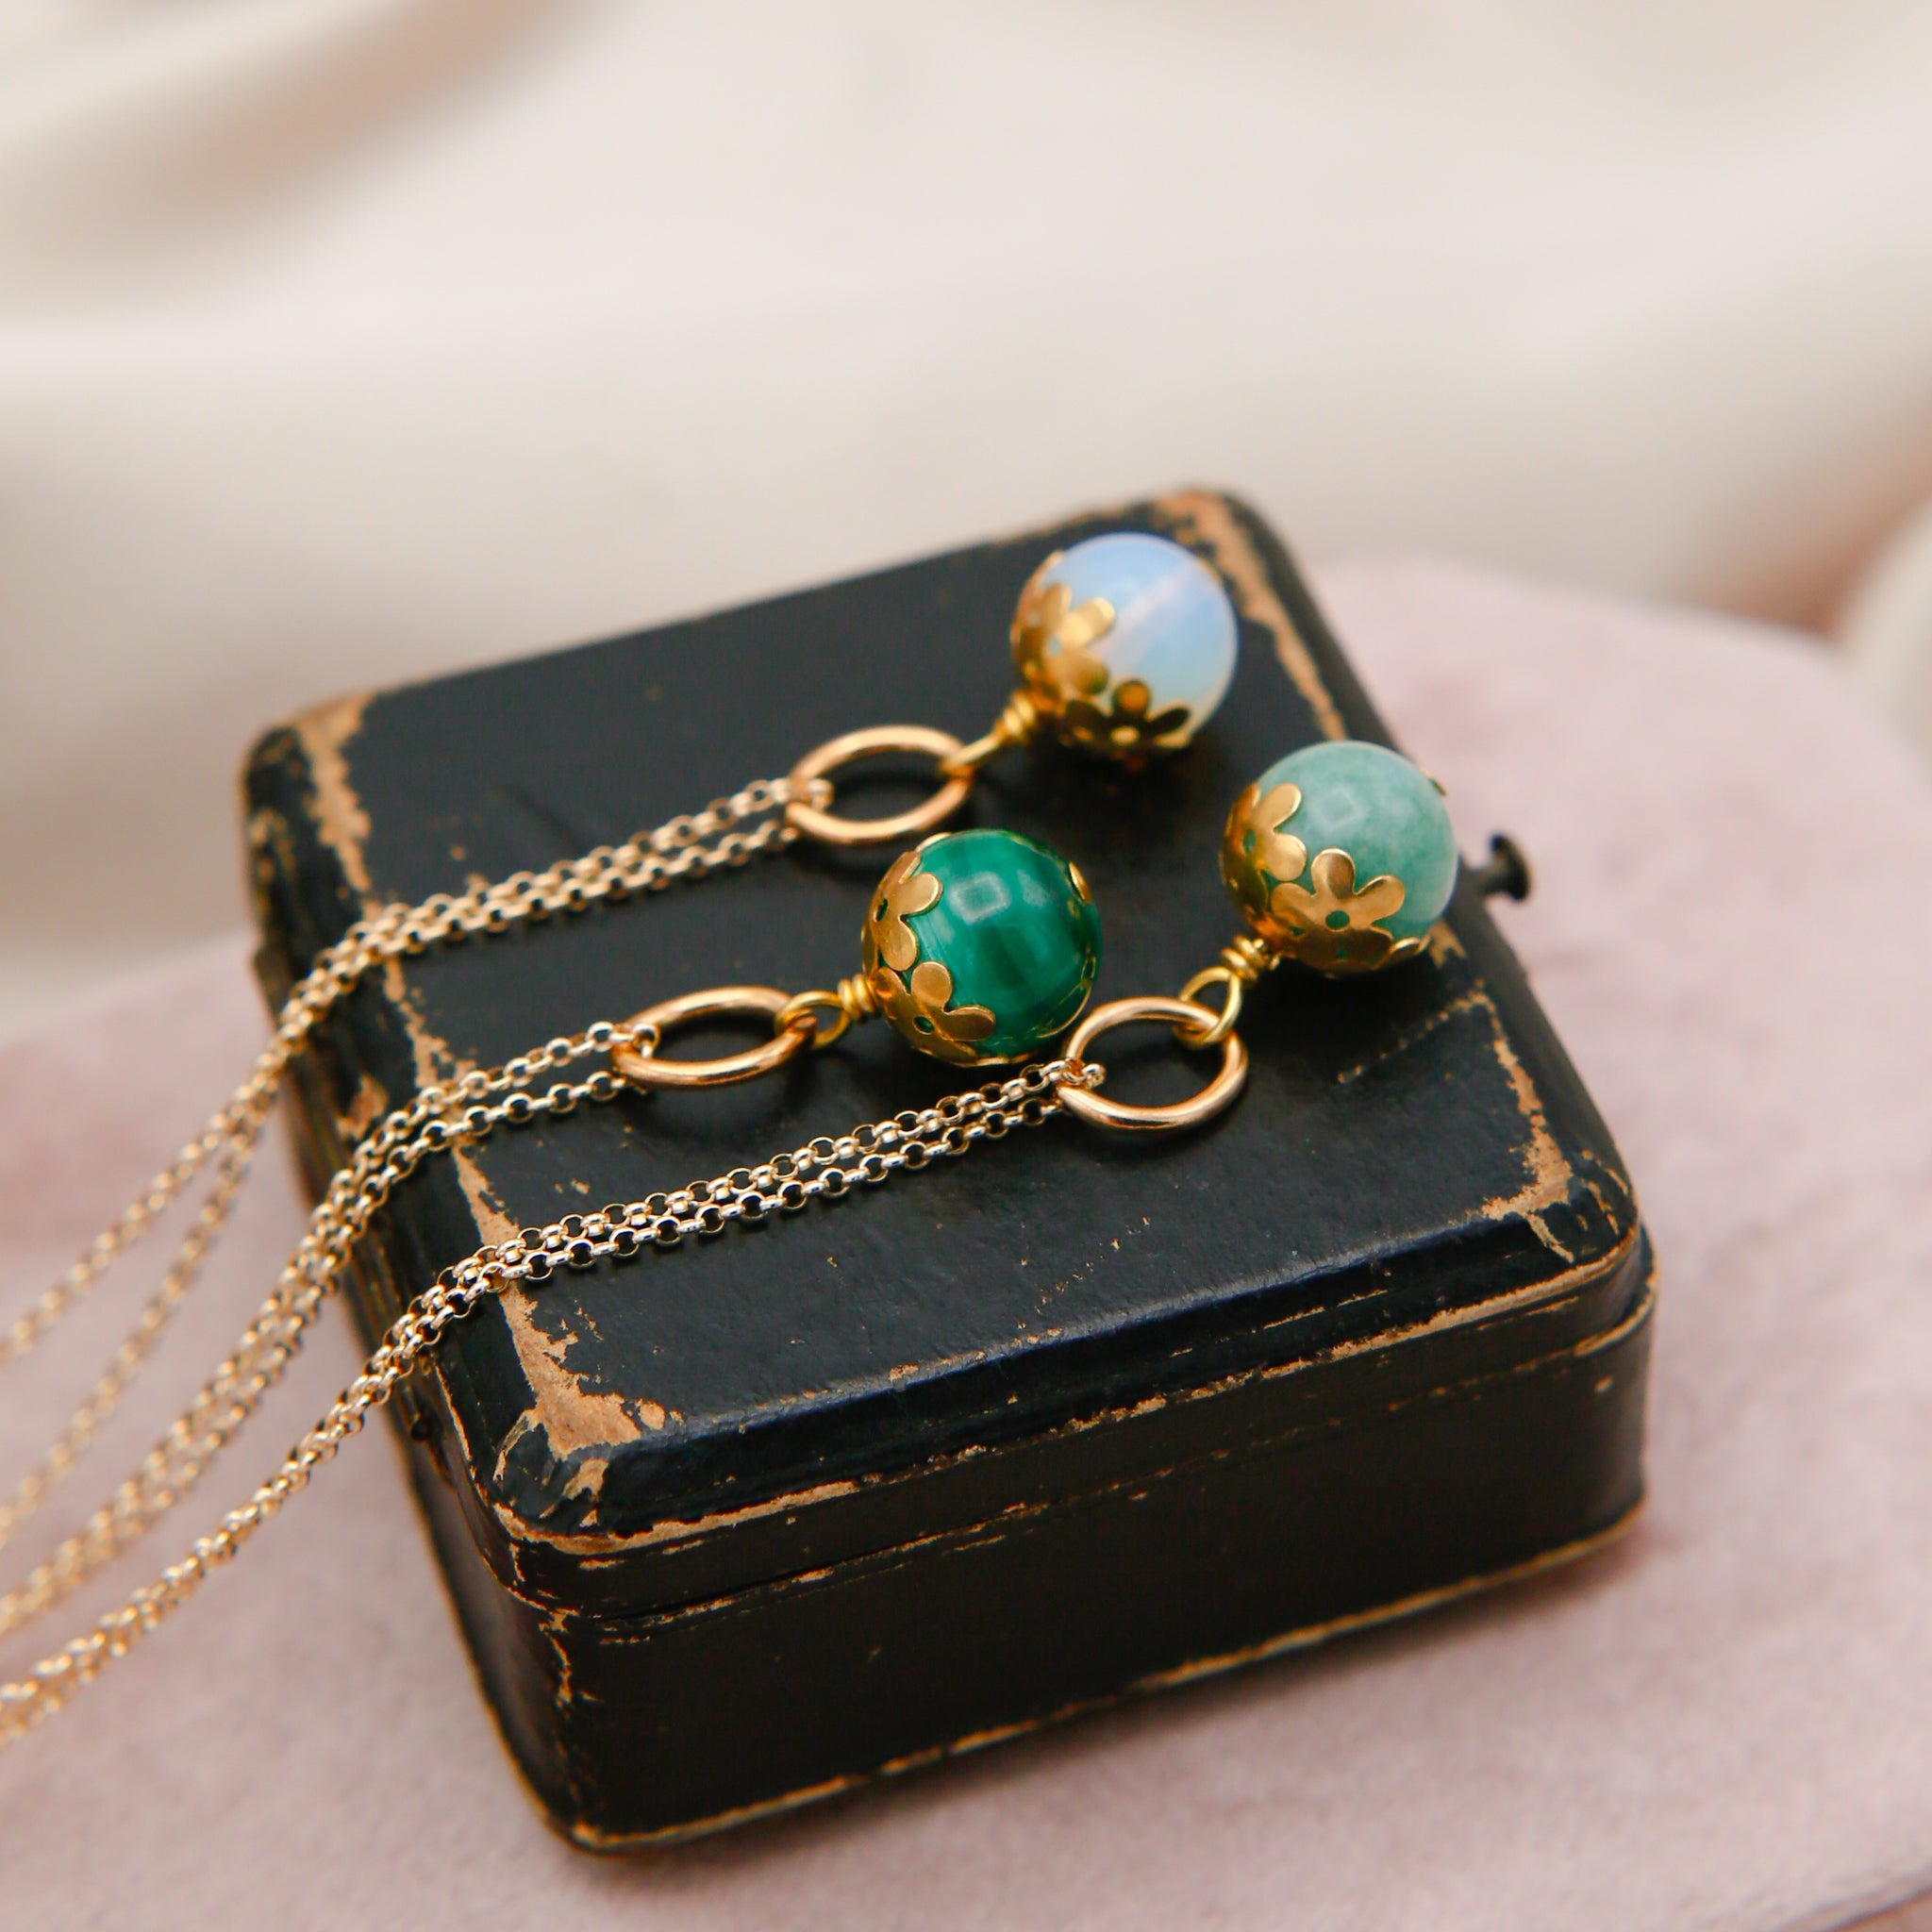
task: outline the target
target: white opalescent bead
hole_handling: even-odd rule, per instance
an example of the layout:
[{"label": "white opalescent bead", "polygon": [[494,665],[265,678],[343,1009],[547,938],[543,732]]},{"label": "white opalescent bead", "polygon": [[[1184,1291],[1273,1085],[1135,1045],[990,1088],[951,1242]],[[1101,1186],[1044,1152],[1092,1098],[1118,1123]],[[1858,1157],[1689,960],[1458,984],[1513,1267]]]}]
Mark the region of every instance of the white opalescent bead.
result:
[{"label": "white opalescent bead", "polygon": [[[1227,691],[1236,662],[1238,621],[1219,576],[1193,553],[1175,542],[1147,534],[1124,532],[1096,537],[1073,545],[1037,575],[1028,595],[1064,586],[1071,613],[1103,598],[1113,613],[1109,625],[1084,648],[1107,671],[1106,688],[1069,704],[1062,722],[1078,741],[1107,751],[1109,732],[1119,752],[1179,748],[1208,721]],[[1162,729],[1134,730],[1135,721]]]}]

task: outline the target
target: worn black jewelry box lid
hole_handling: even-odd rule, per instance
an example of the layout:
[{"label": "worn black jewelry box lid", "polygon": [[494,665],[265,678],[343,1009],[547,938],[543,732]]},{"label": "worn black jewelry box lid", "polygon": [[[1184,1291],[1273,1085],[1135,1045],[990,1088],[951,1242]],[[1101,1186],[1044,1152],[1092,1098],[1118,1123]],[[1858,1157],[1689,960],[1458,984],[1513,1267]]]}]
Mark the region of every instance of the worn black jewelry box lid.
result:
[{"label": "worn black jewelry box lid", "polygon": [[[1579,1341],[1624,1318],[1638,1294],[1636,1204],[1610,1138],[1475,893],[1465,882],[1421,959],[1349,983],[1282,969],[1253,994],[1242,1025],[1254,1069],[1240,1105],[1206,1131],[1133,1143],[1061,1121],[801,1216],[512,1293],[453,1330],[406,1411],[439,1458],[485,1561],[523,1602],[625,1614],[702,1599],[1079,1491],[1174,1452],[1175,1405],[1314,1364],[1366,1358],[1373,1371],[1322,1385],[1303,1425],[1333,1431],[1400,1398]],[[244,779],[266,985],[276,995],[364,909],[546,865],[690,809],[858,724],[915,721],[974,737],[1011,689],[1005,632],[1022,583],[1049,550],[1106,528],[1152,528],[1190,544],[1222,575],[1241,616],[1241,664],[1227,703],[1188,753],[1135,776],[1046,744],[998,761],[958,824],[1001,824],[1064,849],[1091,878],[1106,936],[1098,998],[1174,989],[1235,931],[1215,853],[1230,800],[1277,756],[1324,735],[1388,736],[1277,541],[1238,502],[1190,492],[703,619],[341,703],[264,738]],[[422,956],[371,981],[325,1025],[300,1074],[299,1133],[312,1174],[327,1173],[357,1130],[416,1089],[680,991],[727,982],[814,987],[854,970],[865,899],[893,851],[839,855],[803,845],[700,882]],[[633,1098],[498,1138],[407,1181],[366,1251],[354,1290],[372,1332],[448,1262],[517,1226],[689,1183],[967,1085],[875,1026],[768,1081],[727,1091]],[[1110,1051],[1115,1091],[1154,1095],[1199,1074],[1151,1033],[1143,1056]],[[1634,1475],[1617,1477],[1597,1510],[1606,1523],[1634,1503]],[[1495,1339],[1508,1310],[1535,1312],[1535,1339]]]}]

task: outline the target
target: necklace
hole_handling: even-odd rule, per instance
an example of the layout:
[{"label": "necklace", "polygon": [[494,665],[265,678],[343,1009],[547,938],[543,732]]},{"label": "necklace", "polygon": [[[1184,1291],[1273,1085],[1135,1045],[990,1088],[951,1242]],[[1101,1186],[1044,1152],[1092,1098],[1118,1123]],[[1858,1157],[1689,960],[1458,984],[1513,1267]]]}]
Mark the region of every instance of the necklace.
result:
[{"label": "necklace", "polygon": [[[982,1089],[686,1188],[525,1230],[452,1266],[397,1319],[357,1379],[251,1497],[172,1566],[18,1682],[0,1686],[0,1744],[21,1737],[163,1620],[295,1493],[462,1316],[509,1285],[760,1223],[1070,1112],[1097,1126],[1150,1133],[1199,1125],[1235,1101],[1246,1077],[1246,1053],[1234,1028],[1243,990],[1286,958],[1332,973],[1373,972],[1412,955],[1446,901],[1457,873],[1453,835],[1429,781],[1393,752],[1342,742],[1313,747],[1275,765],[1236,801],[1222,844],[1223,874],[1250,928],[1176,999],[1152,995],[1111,1002],[1077,1025],[1060,1055]],[[1098,958],[1098,921],[1077,869],[1033,841],[984,831],[932,839],[894,862],[872,898],[863,934],[863,972],[830,993],[724,987],[665,1002],[620,1026],[603,1022],[444,1090],[427,1089],[366,1137],[330,1188],[262,1312],[134,1480],[0,1607],[0,1634],[46,1607],[166,1511],[271,1386],[389,1192],[430,1155],[639,1087],[726,1085],[774,1071],[808,1044],[830,1045],[855,1019],[884,1015],[913,1047],[955,1063],[986,1064],[1036,1050],[1068,1026],[1085,1004]],[[1220,1047],[1222,1067],[1193,1097],[1165,1108],[1137,1108],[1097,1094],[1106,1070],[1083,1055],[1107,1031],[1145,1021],[1166,1023],[1185,1048]],[[656,1052],[669,1025],[721,1012],[770,1014],[771,1044],[714,1061],[663,1061]],[[979,1001],[975,974],[1024,956],[1028,969]],[[606,1055],[611,1067],[533,1091],[538,1077]],[[1218,1015],[1190,995],[1211,982],[1226,991]],[[1309,843],[1335,824],[1353,826],[1349,846]],[[818,1012],[837,1012],[821,1036]]]},{"label": "necklace", "polygon": [[[368,913],[319,956],[281,1007],[272,1037],[226,1102],[89,1248],[0,1337],[0,1367],[24,1358],[204,1174],[209,1185],[158,1286],[70,1422],[0,1506],[0,1547],[14,1536],[83,1455],[192,1286],[242,1185],[289,1068],[324,1020],[376,968],[443,947],[704,877],[807,839],[832,846],[867,846],[920,835],[953,815],[994,756],[1046,734],[1132,769],[1186,744],[1221,702],[1233,669],[1237,623],[1219,578],[1185,547],[1140,533],[1114,533],[1048,556],[1022,591],[1008,640],[1021,682],[990,731],[971,744],[924,725],[890,725],[845,733],[808,752],[785,777],[760,780],[693,813],[541,871]],[[0,1638],[70,1593],[179,1502],[278,1378],[353,1243],[405,1171],[396,1162],[426,1136],[421,1155],[452,1142],[442,1108],[454,1098],[485,1110],[501,1079],[511,1121],[541,1109],[523,1079],[591,1051],[653,1052],[658,1029],[652,1024],[599,1046],[559,1041],[492,1075],[468,1075],[454,1097],[430,1089],[360,1141],[332,1183],[286,1274],[229,1357],[135,1472],[86,1523],[0,1600]],[[917,808],[865,820],[835,813],[834,774],[856,761],[892,753],[929,758],[940,783]],[[856,1004],[821,1029],[811,1014],[838,995],[807,994],[788,1004],[774,1044],[785,1058],[808,1038],[822,1045],[872,1011],[856,978],[847,994]],[[656,1085],[679,1078],[658,1060]],[[698,1016],[688,996],[675,1018]]]},{"label": "necklace", "polygon": [[[924,725],[885,725],[841,734],[808,753],[785,777],[762,780],[620,843],[458,893],[438,893],[417,905],[391,904],[362,918],[317,958],[282,1005],[272,1038],[225,1103],[128,1207],[0,1338],[0,1368],[27,1355],[204,1172],[209,1188],[159,1285],[67,1426],[0,1506],[0,1544],[3,1548],[81,1457],[188,1291],[236,1200],[288,1069],[321,1023],[374,971],[387,963],[701,878],[807,840],[835,847],[865,847],[920,836],[958,811],[994,756],[1045,735],[1137,770],[1154,757],[1184,748],[1221,702],[1233,670],[1238,625],[1219,578],[1191,551],[1162,538],[1124,531],[1087,540],[1043,559],[1022,590],[1008,639],[1020,683],[989,733],[970,743]],[[894,753],[931,759],[940,785],[920,806],[867,820],[836,813],[833,774],[855,762]],[[81,1541],[98,1557],[57,1554],[34,1573],[78,1582],[154,1519],[125,1484]],[[205,1462],[171,1441],[158,1445],[134,1481],[142,1491],[178,1497]],[[48,1601],[49,1579],[0,1597],[0,1637],[32,1612],[13,1604]],[[272,1379],[282,1358],[271,1345],[262,1357]],[[257,1370],[236,1370],[243,1387]]]}]

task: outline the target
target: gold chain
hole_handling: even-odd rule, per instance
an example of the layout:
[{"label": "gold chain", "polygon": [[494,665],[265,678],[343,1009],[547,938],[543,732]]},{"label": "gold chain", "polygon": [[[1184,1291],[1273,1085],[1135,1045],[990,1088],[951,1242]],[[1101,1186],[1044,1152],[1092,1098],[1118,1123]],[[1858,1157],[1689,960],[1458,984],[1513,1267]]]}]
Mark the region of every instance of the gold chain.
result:
[{"label": "gold chain", "polygon": [[217,1163],[215,1177],[173,1263],[90,1393],[47,1451],[0,1507],[0,1548],[4,1546],[60,1478],[71,1469],[114,1407],[172,1313],[190,1289],[247,1172],[258,1139],[252,1131],[231,1142]]},{"label": "gold chain", "polygon": [[[19,1680],[0,1685],[0,1746],[13,1741],[59,1707],[183,1604],[210,1572],[232,1557],[387,1400],[452,1324],[514,1282],[547,1280],[558,1268],[586,1269],[602,1258],[633,1257],[644,1246],[675,1247],[688,1236],[715,1237],[736,1221],[752,1224],[913,1170],[1059,1113],[1065,1090],[1097,1088],[1103,1069],[1063,1058],[1026,1069],[1009,1079],[832,1138],[823,1138],[755,1168],[738,1168],[710,1181],[526,1230],[452,1267],[392,1324],[358,1376],[287,1456],[275,1473],[175,1563]],[[346,1210],[318,1246],[313,1224],[282,1279],[301,1283],[288,1310],[307,1300],[306,1322],[339,1273],[355,1240]],[[540,1111],[568,1112],[579,1098],[606,1098],[618,1083],[602,1071],[576,1084],[560,1083],[540,1097],[520,1090],[493,1108],[475,1099],[456,1120],[460,1132],[488,1131],[478,1117],[492,1112],[512,1123]],[[450,1124],[424,1115],[409,1139],[399,1126],[380,1167],[364,1172],[353,1197],[368,1204],[356,1231],[408,1169],[405,1161],[450,1143]],[[622,1030],[601,1024],[575,1041],[552,1042],[542,1056],[608,1050]],[[516,1067],[537,1072],[534,1056],[499,1071],[507,1082]],[[430,1100],[427,1092],[390,1123],[411,1117]]]},{"label": "gold chain", "polygon": [[[169,1270],[80,1409],[0,1508],[2,1546],[90,1443],[193,1280],[242,1183],[289,1064],[325,1017],[378,964],[739,864],[806,836],[866,839],[892,822],[831,822],[833,832],[812,830],[831,802],[832,785],[808,758],[787,778],[761,782],[617,846],[415,906],[390,905],[361,920],[319,957],[282,1007],[273,1037],[229,1100],[124,1214],[0,1339],[0,1365],[25,1355],[211,1162],[215,1176]],[[408,1307],[349,1390],[258,1491],[176,1564],[16,1684],[0,1684],[0,1746],[17,1738],[165,1617],[282,1505],[416,1366],[450,1324],[509,1283],[707,1235],[838,1195],[1078,1107],[1086,1119],[1104,1070],[1080,1059],[1077,1041],[1067,1056],[1003,1081],[677,1191],[562,1221],[477,1252]],[[67,1596],[179,1503],[279,1380],[376,1211],[430,1154],[625,1091],[612,1070],[534,1091],[530,1083],[591,1053],[657,1065],[659,1008],[617,1026],[603,1022],[506,1063],[423,1091],[363,1136],[325,1193],[278,1281],[230,1355],[109,1500],[0,1600],[0,1639]],[[858,982],[791,999],[779,1023],[816,1035],[818,1008],[838,1009],[833,1037],[865,1006],[848,994]],[[1167,1125],[1207,1117],[1198,1104],[1168,1120],[1143,1108],[1113,1108],[1102,1124]],[[1157,1002],[1165,1016],[1206,1027],[1216,1016],[1180,1002]],[[889,746],[837,740],[815,758],[904,748],[897,731]],[[1219,1076],[1213,1112],[1238,1089],[1245,1061]]]},{"label": "gold chain", "polygon": [[[392,904],[363,919],[319,958],[281,1008],[275,1034],[228,1100],[125,1211],[0,1338],[0,1367],[27,1354],[212,1161],[217,1175],[167,1274],[80,1408],[0,1508],[0,1546],[21,1526],[92,1441],[198,1274],[204,1257],[231,1208],[289,1064],[323,1019],[377,965],[472,937],[699,877],[792,843],[801,834],[783,815],[794,805],[829,803],[829,783],[788,778],[762,781],[619,844],[456,894],[437,894],[418,905]],[[238,1360],[234,1388],[248,1387],[257,1370]],[[0,1601],[0,1635],[7,1629],[15,1592]],[[272,1359],[277,1344],[266,1334],[258,1341]],[[225,1389],[208,1399],[219,1405],[231,1392]],[[58,1565],[58,1551],[35,1574]],[[128,1539],[117,1534],[108,1553]]]},{"label": "gold chain", "polygon": [[519,1125],[541,1114],[563,1115],[584,1101],[606,1102],[625,1090],[608,1071],[535,1094],[526,1091],[529,1081],[590,1055],[650,1041],[649,1030],[598,1024],[577,1036],[558,1039],[495,1070],[467,1074],[450,1088],[429,1087],[374,1128],[333,1179],[277,1282],[235,1347],[131,1474],[92,1516],[0,1599],[0,1638],[4,1638],[68,1594],[179,1503],[282,1375],[357,1241],[397,1185],[431,1153],[476,1141],[506,1123]]}]

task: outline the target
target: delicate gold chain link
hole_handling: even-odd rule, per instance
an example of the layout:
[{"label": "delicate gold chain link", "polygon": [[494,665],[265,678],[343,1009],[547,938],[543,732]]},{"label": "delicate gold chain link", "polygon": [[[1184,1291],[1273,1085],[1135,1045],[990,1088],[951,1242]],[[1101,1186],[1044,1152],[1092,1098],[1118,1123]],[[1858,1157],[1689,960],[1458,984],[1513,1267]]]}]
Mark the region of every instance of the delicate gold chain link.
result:
[{"label": "delicate gold chain link", "polygon": [[252,1132],[234,1141],[217,1162],[214,1179],[174,1261],[84,1402],[41,1458],[0,1507],[0,1547],[4,1547],[60,1478],[67,1474],[118,1402],[139,1366],[192,1285],[250,1166],[259,1138]]},{"label": "delicate gold chain link", "polygon": [[525,1091],[530,1079],[644,1037],[638,1030],[599,1024],[581,1035],[558,1039],[497,1070],[469,1073],[448,1089],[432,1087],[378,1124],[334,1178],[274,1289],[232,1351],[132,1474],[95,1513],[0,1599],[0,1639],[66,1596],[178,1503],[281,1377],[354,1244],[396,1186],[432,1153],[475,1141],[504,1124],[567,1113],[582,1101],[608,1101],[624,1090],[612,1074],[603,1070],[577,1083],[559,1082],[541,1094]]},{"label": "delicate gold chain link", "polygon": [[[827,782],[765,779],[621,843],[458,894],[438,894],[416,906],[392,904],[360,921],[323,954],[285,1001],[273,1037],[226,1103],[115,1222],[0,1337],[0,1367],[27,1354],[212,1161],[217,1176],[165,1276],[79,1410],[0,1508],[0,1545],[20,1527],[92,1441],[195,1278],[208,1247],[227,1216],[288,1066],[322,1020],[377,965],[470,937],[699,877],[792,843],[801,834],[782,816],[791,804],[829,802]],[[238,1359],[235,1387],[247,1388],[257,1371]],[[259,1343],[271,1359],[279,1344],[266,1334]],[[7,1627],[8,1597],[0,1600],[0,1633]]]},{"label": "delicate gold chain link", "polygon": [[[1060,1058],[971,1092],[838,1137],[821,1139],[755,1168],[739,1168],[708,1182],[525,1231],[450,1268],[395,1321],[363,1370],[263,1484],[175,1563],[19,1680],[0,1685],[0,1746],[13,1741],[55,1710],[183,1604],[211,1571],[230,1558],[385,1402],[453,1323],[515,1281],[544,1281],[558,1268],[584,1269],[606,1257],[633,1256],[646,1244],[673,1248],[690,1235],[717,1236],[735,1221],[752,1224],[929,1164],[1060,1112],[1063,1090],[1098,1086],[1100,1067]],[[387,1192],[402,1176],[401,1157],[439,1123],[425,1119],[413,1140],[393,1145],[381,1169],[366,1177],[356,1197]],[[344,1262],[353,1236],[330,1242],[325,1267],[312,1273],[293,1257],[290,1270],[318,1300]],[[597,1028],[608,1045],[618,1029]],[[588,1091],[606,1073],[578,1085]],[[539,1096],[522,1094],[535,1111]]]},{"label": "delicate gold chain link", "polygon": [[[0,1364],[26,1354],[213,1158],[242,1135],[257,1129],[275,1101],[282,1074],[311,1031],[373,968],[393,958],[418,955],[439,941],[454,942],[559,912],[570,912],[744,863],[758,854],[790,845],[800,834],[780,816],[788,804],[829,797],[829,786],[801,787],[789,779],[764,780],[613,847],[602,847],[538,873],[524,872],[460,894],[437,894],[416,906],[391,904],[358,923],[320,957],[284,1002],[274,1037],[231,1096],[113,1224],[0,1337]],[[751,817],[764,820],[750,832],[734,829]]]}]

